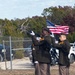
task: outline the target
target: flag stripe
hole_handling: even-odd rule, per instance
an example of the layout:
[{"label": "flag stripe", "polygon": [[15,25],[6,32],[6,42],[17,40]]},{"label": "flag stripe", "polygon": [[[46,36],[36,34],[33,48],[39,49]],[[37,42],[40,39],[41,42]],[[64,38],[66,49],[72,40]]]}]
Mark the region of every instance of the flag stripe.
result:
[{"label": "flag stripe", "polygon": [[54,24],[49,21],[49,20],[45,21],[47,22],[47,28],[49,28],[49,30],[53,33],[58,34],[63,33],[68,34],[69,30],[69,26],[65,26],[53,25]]}]

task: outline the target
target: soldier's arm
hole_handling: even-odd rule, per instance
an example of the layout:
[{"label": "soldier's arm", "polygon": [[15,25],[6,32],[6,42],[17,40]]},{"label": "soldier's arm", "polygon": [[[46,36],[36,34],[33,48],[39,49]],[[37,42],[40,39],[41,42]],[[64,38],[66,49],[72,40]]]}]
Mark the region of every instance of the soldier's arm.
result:
[{"label": "soldier's arm", "polygon": [[32,36],[32,43],[33,41],[34,45],[39,46],[37,45],[41,45],[46,42],[45,41],[45,40],[38,41],[36,38],[36,36]]},{"label": "soldier's arm", "polygon": [[62,48],[63,48],[62,51],[67,54],[69,54],[70,46],[69,42],[64,42],[64,44],[61,44]]},{"label": "soldier's arm", "polygon": [[62,52],[66,53],[64,54],[69,54],[70,46],[69,42],[64,42],[63,44],[59,43],[58,44],[54,44],[54,48],[55,47],[60,50],[60,48],[62,48]]}]

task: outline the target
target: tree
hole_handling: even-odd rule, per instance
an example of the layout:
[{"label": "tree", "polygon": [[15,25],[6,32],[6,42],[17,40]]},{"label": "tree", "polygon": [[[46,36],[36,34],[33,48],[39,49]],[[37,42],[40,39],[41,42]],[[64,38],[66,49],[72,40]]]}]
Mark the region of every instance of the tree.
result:
[{"label": "tree", "polygon": [[65,18],[63,18],[64,24],[64,25],[68,25],[70,28],[70,33],[75,32],[75,14],[72,15],[74,16],[70,15],[65,16]]},{"label": "tree", "polygon": [[62,24],[63,22],[63,18],[66,18],[64,17],[69,15],[73,16],[75,12],[75,8],[73,8],[70,6],[63,6],[65,7],[59,6],[58,7],[54,6],[56,7],[52,7],[46,8],[44,9],[42,15],[44,16],[48,16],[46,17],[54,23],[57,24]]},{"label": "tree", "polygon": [[59,6],[60,7],[51,7],[44,9],[43,13],[42,14],[44,17],[48,12],[48,15],[47,16],[50,21],[56,24],[61,24],[61,22],[63,22],[62,18],[66,15],[64,11],[63,7]]}]

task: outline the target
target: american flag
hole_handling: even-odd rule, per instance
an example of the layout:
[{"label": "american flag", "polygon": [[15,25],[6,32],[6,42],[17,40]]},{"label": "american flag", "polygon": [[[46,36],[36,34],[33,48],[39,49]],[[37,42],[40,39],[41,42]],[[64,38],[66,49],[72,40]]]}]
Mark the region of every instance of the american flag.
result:
[{"label": "american flag", "polygon": [[46,20],[47,25],[47,29],[48,27],[50,31],[55,34],[60,34],[61,33],[68,34],[69,30],[69,26],[66,26],[56,25],[52,23],[48,20]]}]

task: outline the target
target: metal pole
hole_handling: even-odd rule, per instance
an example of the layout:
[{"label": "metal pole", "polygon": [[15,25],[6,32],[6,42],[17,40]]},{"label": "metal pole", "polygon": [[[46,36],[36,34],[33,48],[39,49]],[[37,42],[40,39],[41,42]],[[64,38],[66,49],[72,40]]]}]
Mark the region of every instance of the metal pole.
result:
[{"label": "metal pole", "polygon": [[7,66],[6,59],[6,54],[5,43],[3,39],[3,43],[4,55],[5,67],[6,71],[7,70]]},{"label": "metal pole", "polygon": [[11,40],[11,36],[9,37],[10,43],[10,65],[12,71],[12,51]]}]

